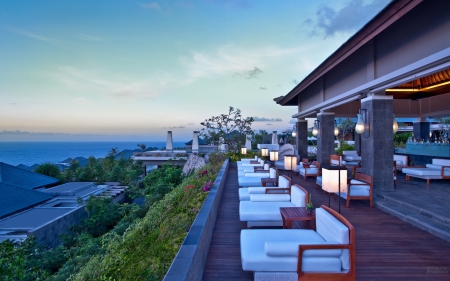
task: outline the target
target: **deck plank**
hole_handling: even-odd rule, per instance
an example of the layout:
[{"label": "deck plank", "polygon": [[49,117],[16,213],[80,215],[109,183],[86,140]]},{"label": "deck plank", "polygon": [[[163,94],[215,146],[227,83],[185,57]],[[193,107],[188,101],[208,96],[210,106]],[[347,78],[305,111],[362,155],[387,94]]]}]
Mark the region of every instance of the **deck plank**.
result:
[{"label": "deck plank", "polygon": [[[376,208],[370,208],[368,201],[350,201],[350,208],[346,208],[344,200],[331,197],[331,207],[337,211],[339,200],[341,205],[341,213],[355,226],[356,236],[356,270],[357,280],[377,281],[382,280],[450,280],[450,273],[448,269],[450,265],[450,243]],[[240,256],[240,230],[246,228],[246,223],[239,220],[239,206],[237,172],[236,166],[231,165],[226,181],[225,187],[213,235],[203,276],[203,281],[230,280],[248,281],[253,280],[253,273],[242,270]],[[315,187],[315,179],[309,179],[305,181],[297,176],[293,176],[293,182],[302,185],[312,194],[312,199],[315,206],[328,205],[328,195],[323,193],[321,189]],[[447,273],[432,273],[435,268],[447,269]],[[286,174],[282,170],[280,174]]]}]

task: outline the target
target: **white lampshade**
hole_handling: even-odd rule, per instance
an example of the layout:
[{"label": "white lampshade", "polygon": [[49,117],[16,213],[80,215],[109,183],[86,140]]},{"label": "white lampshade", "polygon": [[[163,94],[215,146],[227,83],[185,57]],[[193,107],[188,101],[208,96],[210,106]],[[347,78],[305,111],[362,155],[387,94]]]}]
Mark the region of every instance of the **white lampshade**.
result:
[{"label": "white lampshade", "polygon": [[262,148],[261,151],[261,156],[263,157],[267,157],[268,155],[268,148]]},{"label": "white lampshade", "polygon": [[365,128],[363,127],[365,127],[364,123],[362,119],[362,114],[357,114],[357,119],[358,117],[357,122],[355,127],[355,131],[359,134],[362,134],[363,133]]},{"label": "white lampshade", "polygon": [[295,155],[285,155],[284,162],[284,166],[285,170],[295,170],[295,169],[297,165],[297,156]]},{"label": "white lampshade", "polygon": [[241,147],[241,153],[242,155],[246,155],[247,153],[247,148],[245,147]]},{"label": "white lampshade", "polygon": [[398,123],[397,123],[395,118],[394,117],[393,124],[393,133],[396,133],[398,130]]},{"label": "white lampshade", "polygon": [[274,150],[270,151],[270,161],[278,161],[278,151]]},{"label": "white lampshade", "polygon": [[334,135],[337,136],[339,135],[339,129],[340,128],[336,127],[334,129]]},{"label": "white lampshade", "polygon": [[[343,167],[338,167],[335,166],[331,167],[323,167],[322,170],[322,189],[330,193],[334,193],[339,192],[339,188],[340,188],[340,192],[347,192],[347,169]],[[340,174],[340,178],[339,177]]]}]

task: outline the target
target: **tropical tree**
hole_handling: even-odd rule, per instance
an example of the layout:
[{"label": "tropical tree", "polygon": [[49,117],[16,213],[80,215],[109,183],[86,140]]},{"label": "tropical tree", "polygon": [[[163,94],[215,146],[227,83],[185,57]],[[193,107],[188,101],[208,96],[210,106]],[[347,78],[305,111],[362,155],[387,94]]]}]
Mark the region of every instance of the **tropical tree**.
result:
[{"label": "tropical tree", "polygon": [[241,110],[230,106],[228,112],[228,113],[217,116],[213,116],[200,123],[203,127],[200,133],[204,137],[208,138],[212,141],[219,141],[222,137],[224,144],[228,145],[229,150],[238,153],[240,147],[244,145],[246,140],[247,135],[252,135],[254,134],[250,127],[253,122],[253,117],[242,117]]},{"label": "tropical tree", "polygon": [[136,145],[143,151],[145,151],[146,147],[147,146],[143,143],[139,144]]},{"label": "tropical tree", "polygon": [[339,140],[341,146],[347,133],[351,132],[352,131],[354,126],[354,122],[349,118],[344,118],[346,119],[340,118],[338,118],[337,121],[337,126],[339,129],[339,133],[341,137]]},{"label": "tropical tree", "polygon": [[109,153],[109,155],[115,156],[113,155],[115,155],[119,152],[118,147],[115,147],[111,149]]},{"label": "tropical tree", "polygon": [[41,174],[55,178],[59,178],[61,174],[61,172],[58,166],[54,164],[50,163],[45,163],[40,165],[34,170],[34,171]]}]

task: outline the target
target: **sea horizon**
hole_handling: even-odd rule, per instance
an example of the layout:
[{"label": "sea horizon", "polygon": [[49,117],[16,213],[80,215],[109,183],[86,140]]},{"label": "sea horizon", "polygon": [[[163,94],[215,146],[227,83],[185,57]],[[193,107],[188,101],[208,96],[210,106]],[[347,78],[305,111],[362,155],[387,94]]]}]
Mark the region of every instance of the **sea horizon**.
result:
[{"label": "sea horizon", "polygon": [[[14,166],[21,164],[31,166],[35,164],[52,163],[59,163],[69,158],[82,157],[88,158],[92,156],[96,158],[104,158],[112,149],[117,147],[119,152],[126,150],[140,150],[138,144],[144,143],[147,148],[154,147],[160,149],[166,147],[166,141],[150,141],[146,142],[122,141],[37,141],[33,142],[27,141],[19,142],[13,142],[0,142],[0,161]],[[174,141],[172,147],[185,147],[186,142]]]}]

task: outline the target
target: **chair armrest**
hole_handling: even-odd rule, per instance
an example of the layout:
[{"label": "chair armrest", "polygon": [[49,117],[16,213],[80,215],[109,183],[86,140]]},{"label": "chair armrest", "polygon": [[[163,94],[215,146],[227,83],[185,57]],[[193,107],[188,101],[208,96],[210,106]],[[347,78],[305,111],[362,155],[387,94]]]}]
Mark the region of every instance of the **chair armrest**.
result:
[{"label": "chair armrest", "polygon": [[[268,191],[288,191],[291,189],[289,188],[266,188],[265,193],[265,194],[269,194],[270,192]],[[276,193],[270,193],[273,194],[278,194]],[[287,194],[285,193],[280,193],[283,194]]]},{"label": "chair armrest", "polygon": [[445,176],[444,173],[444,169],[446,168],[450,168],[450,166],[442,166],[441,170],[441,174],[442,178],[445,178],[450,177],[450,176]]},{"label": "chair armrest", "polygon": [[309,168],[310,166],[310,164],[304,163],[302,163],[303,168]]},{"label": "chair armrest", "polygon": [[[353,246],[349,244],[318,244],[314,245],[299,245],[299,252],[298,256],[297,273],[300,281],[300,276],[303,276],[304,274],[302,270],[302,262],[303,252],[307,250],[318,249],[347,249],[351,252],[353,250]],[[352,256],[350,253],[350,258],[352,258]]]}]

